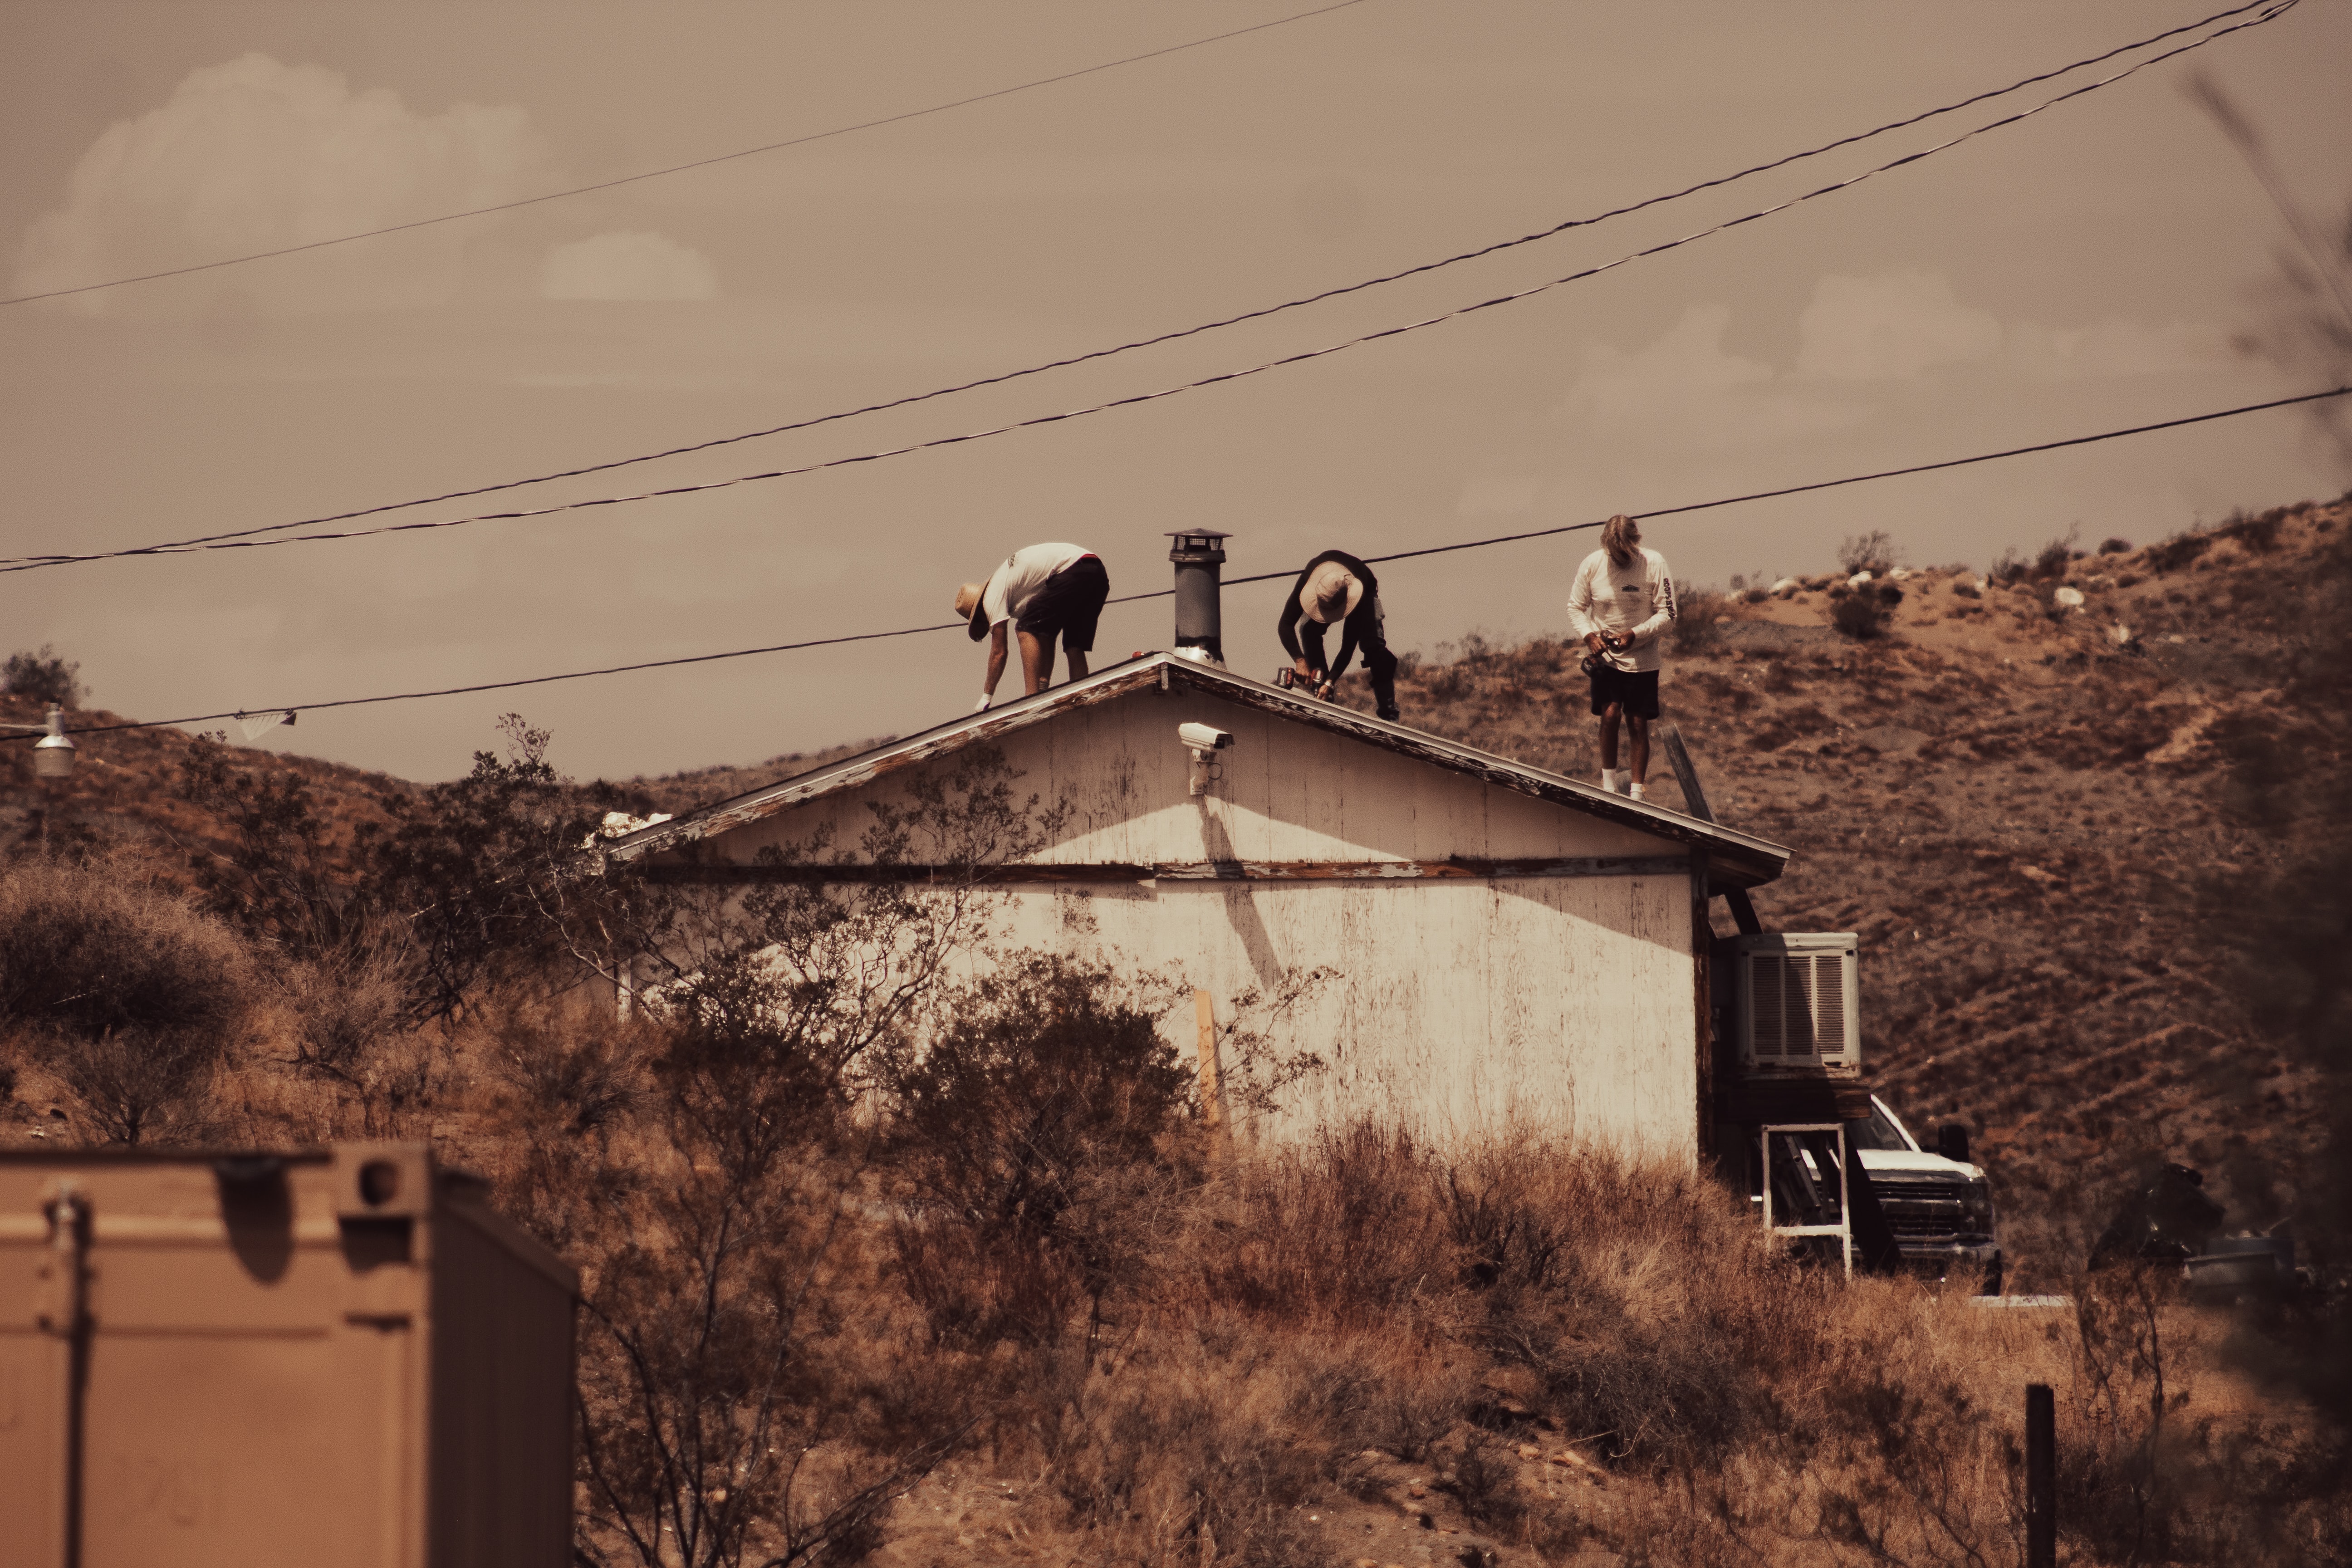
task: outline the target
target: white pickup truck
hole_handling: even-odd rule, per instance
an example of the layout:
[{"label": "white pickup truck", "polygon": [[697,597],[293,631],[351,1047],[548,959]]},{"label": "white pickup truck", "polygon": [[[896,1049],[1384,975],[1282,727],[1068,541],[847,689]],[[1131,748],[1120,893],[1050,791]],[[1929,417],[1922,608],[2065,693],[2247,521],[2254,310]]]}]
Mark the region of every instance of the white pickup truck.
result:
[{"label": "white pickup truck", "polygon": [[[1868,1120],[1845,1122],[1843,1138],[1821,1127],[1775,1133],[1770,1181],[1775,1198],[1768,1216],[1776,1226],[1838,1227],[1840,1146],[1849,1138],[1868,1177],[1868,1188],[1906,1269],[1946,1278],[1956,1272],[1979,1275],[1983,1293],[2000,1294],[2003,1267],[1990,1184],[1981,1169],[1969,1161],[1966,1129],[1953,1125],[1940,1129],[1935,1152],[1925,1149],[1885,1102],[1873,1095]],[[1796,1242],[1799,1249],[1827,1262],[1839,1255],[1843,1245],[1817,1228]],[[1859,1254],[1867,1255],[1875,1244],[1868,1211],[1858,1202],[1851,1236]],[[1749,1160],[1750,1203],[1764,1210],[1763,1178],[1757,1161]]]},{"label": "white pickup truck", "polygon": [[1882,1099],[1872,1096],[1873,1113],[1868,1121],[1850,1124],[1851,1138],[1907,1266],[1944,1276],[1957,1270],[1983,1270],[1985,1294],[2000,1294],[2002,1255],[1995,1235],[1996,1216],[1990,1184],[1982,1169],[1969,1161],[1966,1129],[1951,1125],[1939,1130],[1937,1151],[1926,1150]]}]

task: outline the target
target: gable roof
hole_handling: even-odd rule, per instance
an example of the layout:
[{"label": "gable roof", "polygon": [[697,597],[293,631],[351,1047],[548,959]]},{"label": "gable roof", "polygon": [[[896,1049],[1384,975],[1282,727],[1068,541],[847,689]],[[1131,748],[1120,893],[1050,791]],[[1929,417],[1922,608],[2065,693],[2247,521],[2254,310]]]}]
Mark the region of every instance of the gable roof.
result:
[{"label": "gable roof", "polygon": [[1059,714],[1147,689],[1185,687],[1349,738],[1667,839],[1705,847],[1713,889],[1747,889],[1779,878],[1792,851],[1767,840],[1654,805],[1602,791],[1600,787],[1245,677],[1223,668],[1161,651],[1121,662],[1065,685],[939,726],[815,770],[719,802],[616,838],[604,847],[609,858],[625,862],[748,825],[819,797],[861,786],[891,773],[1050,721]]}]

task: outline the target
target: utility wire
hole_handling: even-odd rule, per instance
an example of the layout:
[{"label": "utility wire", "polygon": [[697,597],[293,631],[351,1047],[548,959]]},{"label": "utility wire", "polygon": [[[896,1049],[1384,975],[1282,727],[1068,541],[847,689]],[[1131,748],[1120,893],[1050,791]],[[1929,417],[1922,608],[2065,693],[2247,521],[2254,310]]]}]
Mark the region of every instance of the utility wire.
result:
[{"label": "utility wire", "polygon": [[927,107],[669,166],[536,195],[320,240],[145,274],[0,300],[0,307],[58,298],[205,271],[328,247],[591,194],[925,117],[1177,53],[1349,8],[1364,0],[1339,0],[1336,3],[1262,23]]},{"label": "utility wire", "polygon": [[1160,400],[1308,362],[1506,305],[1730,231],[1951,149],[1985,133],[2022,121],[2069,100],[2091,92],[2239,29],[2260,25],[2289,10],[2299,0],[2271,0],[2267,10],[2255,16],[2021,110],[1840,180],[1719,223],[1543,282],[1416,320],[1248,366],[1104,402],[877,450],[782,468],[638,492],[467,516],[304,533],[273,532],[269,530],[92,553],[27,558],[0,565],[0,574],[137,556],[158,556],[372,537],[529,519],[609,506],[715,491],[948,447]]},{"label": "utility wire", "polygon": [[[249,708],[184,718],[73,728],[67,734],[93,734],[207,722],[272,712],[299,712],[508,689],[585,679],[964,629],[966,622],[957,621],[635,663],[523,679],[282,707]],[[2078,447],[2352,395],[2350,385],[2153,423],[1958,458],[1643,511],[1636,515],[1647,519],[1679,515]],[[1602,527],[1601,520],[1369,557],[1368,563],[1381,563],[1552,536]],[[1284,579],[1295,575],[1295,569],[1230,579],[1230,586]],[[1172,596],[1173,588],[1118,597],[1107,603],[1124,604]],[[37,737],[0,737],[0,743]]]},{"label": "utility wire", "polygon": [[2257,1],[1969,98],[1668,193],[1393,272],[1185,328],[990,376],[774,426],[527,478],[296,521],[101,553],[0,558],[0,571],[178,552],[190,548],[325,525],[599,473],[785,434],[1003,384],[1162,344],[1264,318],[1534,243],[1801,162],[2046,81],[2252,10],[2269,7],[2255,22],[2270,20],[2297,0]]}]

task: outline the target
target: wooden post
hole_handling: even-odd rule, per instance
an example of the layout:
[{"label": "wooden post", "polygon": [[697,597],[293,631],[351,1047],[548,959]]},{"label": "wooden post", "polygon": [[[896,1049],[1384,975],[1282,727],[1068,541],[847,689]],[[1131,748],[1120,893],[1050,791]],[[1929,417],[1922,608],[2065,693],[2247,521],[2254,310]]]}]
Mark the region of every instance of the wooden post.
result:
[{"label": "wooden post", "polygon": [[[1713,823],[1716,819],[1706,800],[1696,769],[1676,725],[1667,721],[1655,726],[1667,759],[1683,793],[1690,816]],[[1748,935],[1761,934],[1762,928],[1748,894],[1744,889],[1727,889],[1722,893],[1741,933]]]},{"label": "wooden post", "polygon": [[1196,988],[1194,993],[1198,1035],[1197,1040],[1199,1087],[1204,1127],[1216,1128],[1222,1124],[1223,1115],[1217,1049],[1217,1035],[1212,996],[1208,990]]},{"label": "wooden post", "polygon": [[2055,1568],[2056,1519],[2054,1434],[2054,1401],[2051,1386],[2041,1384],[2028,1384],[2026,1390],[2026,1568]]},{"label": "wooden post", "polygon": [[1709,910],[1707,859],[1704,847],[1695,845],[1690,851],[1690,869],[1695,1026],[1695,1083],[1696,1105],[1696,1147],[1699,1168],[1703,1172],[1715,1163],[1718,1152],[1716,1144],[1714,1100],[1716,1045],[1714,1041],[1711,967],[1713,937]]}]

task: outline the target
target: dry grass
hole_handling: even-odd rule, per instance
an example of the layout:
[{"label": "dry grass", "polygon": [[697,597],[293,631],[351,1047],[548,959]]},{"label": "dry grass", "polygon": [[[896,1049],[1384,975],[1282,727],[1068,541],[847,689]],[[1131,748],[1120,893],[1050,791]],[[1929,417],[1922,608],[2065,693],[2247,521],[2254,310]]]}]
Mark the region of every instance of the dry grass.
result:
[{"label": "dry grass", "polygon": [[[2085,1288],[2081,1313],[1991,1311],[1910,1280],[1841,1280],[1775,1253],[1730,1194],[1696,1175],[1522,1134],[1440,1152],[1397,1130],[1360,1126],[1298,1148],[1233,1149],[1172,1089],[1139,1096],[1162,1049],[1132,1031],[1115,988],[1089,999],[1087,976],[1045,964],[1027,973],[1051,1005],[968,998],[961,1051],[902,1099],[817,1102],[693,1026],[509,997],[416,1044],[429,1066],[405,1126],[490,1175],[509,1209],[583,1266],[583,1560],[607,1563],[908,1562],[892,1542],[927,1540],[904,1501],[934,1471],[1004,1500],[1003,1546],[956,1551],[956,1562],[1010,1562],[1036,1552],[1094,1563],[1313,1568],[1417,1539],[1475,1562],[1548,1563],[1589,1548],[1636,1563],[2007,1563],[2020,1544],[2019,1414],[2027,1380],[2060,1389],[2069,1548],[2082,1563],[2318,1561],[2350,1540],[2337,1435],[2296,1399],[2261,1394],[2234,1371],[2233,1326],[2132,1275]],[[208,1130],[235,1142],[351,1130],[354,1091],[297,1058],[297,1019],[268,1009],[208,1093]],[[1093,1036],[1137,1058],[1142,1074],[1068,1072]]]}]

